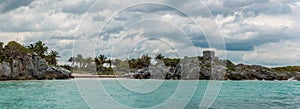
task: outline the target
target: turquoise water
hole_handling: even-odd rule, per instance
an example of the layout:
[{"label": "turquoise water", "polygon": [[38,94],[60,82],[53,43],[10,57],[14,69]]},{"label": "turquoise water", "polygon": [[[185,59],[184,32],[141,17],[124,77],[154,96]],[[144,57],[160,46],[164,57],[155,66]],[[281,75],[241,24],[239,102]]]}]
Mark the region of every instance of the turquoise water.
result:
[{"label": "turquoise water", "polygon": [[[47,80],[43,81],[8,81],[0,82],[0,108],[18,108],[25,109],[29,108],[54,109],[58,108],[73,109],[100,108],[110,108],[104,105],[107,104],[113,108],[113,106],[118,106],[130,108],[149,108],[155,106],[154,108],[179,108],[182,106],[187,109],[193,109],[198,108],[207,87],[209,81],[177,81],[137,80],[123,80],[119,81],[115,80]],[[215,109],[230,109],[235,108],[239,109],[252,108],[262,109],[264,108],[268,109],[270,108],[295,109],[300,108],[300,81],[224,81],[216,99],[213,103],[210,108]],[[134,90],[131,86],[126,87],[127,81],[132,81],[128,83],[137,83]],[[167,104],[166,106],[157,106],[168,100],[173,102]],[[149,90],[147,87],[151,87],[157,85],[153,91],[143,92]],[[184,96],[188,94],[194,95],[191,97]],[[195,93],[192,87],[196,88]],[[155,84],[148,83],[154,81]],[[177,87],[182,85],[184,87]]]}]

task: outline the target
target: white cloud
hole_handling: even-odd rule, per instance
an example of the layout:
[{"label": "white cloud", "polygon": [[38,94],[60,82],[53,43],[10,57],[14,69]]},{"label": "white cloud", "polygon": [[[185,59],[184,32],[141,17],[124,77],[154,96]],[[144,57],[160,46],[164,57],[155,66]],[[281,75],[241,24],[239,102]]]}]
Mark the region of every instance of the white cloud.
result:
[{"label": "white cloud", "polygon": [[255,50],[249,53],[247,53],[243,55],[243,61],[246,62],[253,64],[262,64],[271,66],[282,65],[295,65],[300,64],[300,44],[297,42],[299,41],[281,41],[277,43],[269,43],[259,46],[255,47]]},{"label": "white cloud", "polygon": [[161,17],[164,18],[168,20],[172,20],[170,19],[175,18],[173,16],[169,14],[166,14]]},{"label": "white cloud", "polygon": [[291,27],[294,22],[293,21],[290,16],[291,15],[265,15],[263,14],[255,17],[247,18],[244,19],[245,24],[246,23],[253,24],[259,27],[262,26],[264,26],[274,28],[280,28],[284,27],[288,28]]},{"label": "white cloud", "polygon": [[[300,18],[299,14],[300,3],[295,1],[275,1],[271,0],[237,1],[228,0],[198,1],[151,1],[153,2],[166,3],[186,13],[182,13],[175,9],[162,5],[149,4],[133,6],[123,11],[117,10],[129,6],[134,1],[127,1],[123,4],[121,1],[101,0],[96,2],[92,0],[82,0],[74,1],[66,0],[62,1],[58,0],[32,1],[26,0],[21,3],[12,1],[4,3],[0,2],[0,41],[5,42],[15,40],[25,44],[33,43],[39,40],[43,40],[50,48],[61,52],[62,57],[61,60],[64,61],[71,56],[73,47],[75,55],[79,53],[89,56],[97,55],[101,53],[109,55],[113,46],[113,57],[127,57],[128,51],[132,48],[136,48],[136,54],[147,53],[156,53],[161,52],[175,56],[179,49],[182,55],[194,56],[194,49],[200,54],[210,44],[211,49],[217,50],[217,54],[222,57],[225,57],[225,49],[220,50],[220,46],[223,47],[223,40],[220,36],[220,31],[225,41],[227,57],[238,63],[250,63],[272,65],[298,64],[299,60],[299,53],[294,51],[299,51],[299,45],[295,41],[299,40]],[[200,28],[185,14],[190,15],[199,24]],[[139,45],[134,45],[148,38],[158,39],[146,41]],[[120,11],[120,13],[107,23],[110,17]],[[148,18],[155,18],[155,20],[144,20]],[[107,24],[102,31],[101,27]]]}]

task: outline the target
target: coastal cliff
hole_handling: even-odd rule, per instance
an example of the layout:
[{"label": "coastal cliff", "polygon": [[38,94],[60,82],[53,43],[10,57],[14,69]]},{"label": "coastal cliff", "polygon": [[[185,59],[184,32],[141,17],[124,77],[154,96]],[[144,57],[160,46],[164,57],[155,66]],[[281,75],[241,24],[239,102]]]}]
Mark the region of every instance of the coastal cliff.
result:
[{"label": "coastal cliff", "polygon": [[70,71],[66,70],[66,69],[54,66],[49,66],[45,60],[34,54],[28,54],[26,57],[12,60],[13,62],[12,61],[13,64],[11,66],[9,62],[4,62],[0,63],[0,80],[23,80],[42,79],[65,79],[70,77]]},{"label": "coastal cliff", "polygon": [[[70,78],[70,71],[52,64],[53,65],[48,65],[48,63],[54,62],[52,57],[51,59],[51,55],[44,55],[44,52],[40,52],[42,51],[37,49],[35,48],[47,48],[42,46],[36,46],[41,42],[37,42],[32,48],[33,50],[26,48],[18,43],[14,41],[10,41],[5,47],[3,47],[3,43],[0,43],[0,57],[1,55],[0,64],[0,80],[20,80],[51,79],[63,79]],[[46,61],[47,57],[48,57],[49,62]],[[38,55],[37,51],[40,51]],[[44,44],[39,44],[42,45]]]},{"label": "coastal cliff", "polygon": [[236,65],[229,60],[224,60],[214,56],[214,51],[204,51],[203,56],[193,57],[186,57],[182,59],[174,66],[168,66],[166,62],[162,61],[158,61],[155,65],[150,65],[150,66],[138,69],[132,73],[132,78],[141,79],[147,79],[151,78],[156,79],[176,79],[193,80],[197,79],[202,80],[300,80],[300,68],[296,66],[279,67],[275,68],[270,68],[259,65],[252,65],[238,64]]}]

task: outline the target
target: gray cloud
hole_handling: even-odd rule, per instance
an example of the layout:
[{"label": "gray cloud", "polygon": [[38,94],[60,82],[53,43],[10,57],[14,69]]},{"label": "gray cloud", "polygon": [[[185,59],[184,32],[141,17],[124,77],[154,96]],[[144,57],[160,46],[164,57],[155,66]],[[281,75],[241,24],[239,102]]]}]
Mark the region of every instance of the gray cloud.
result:
[{"label": "gray cloud", "polygon": [[[62,62],[72,54],[73,42],[75,43],[75,54],[80,53],[88,56],[92,56],[95,49],[97,53],[109,54],[114,43],[121,44],[114,49],[114,57],[126,57],[122,50],[129,50],[133,48],[133,44],[145,38],[155,38],[165,41],[171,45],[161,44],[165,47],[154,46],[154,48],[143,51],[147,45],[162,43],[158,41],[150,41],[140,45],[135,49],[137,54],[154,51],[165,52],[163,51],[175,52],[167,46],[171,46],[177,49],[188,51],[195,47],[199,50],[210,48],[208,39],[215,45],[213,49],[217,49],[221,51],[227,50],[228,54],[235,62],[260,63],[271,65],[290,64],[296,63],[283,62],[283,59],[266,63],[253,60],[259,57],[266,57],[264,61],[276,59],[280,52],[273,53],[267,46],[271,45],[282,44],[287,47],[291,47],[288,50],[280,49],[280,46],[276,46],[280,51],[295,54],[295,57],[291,56],[286,56],[287,60],[299,59],[299,53],[291,52],[297,50],[297,44],[293,41],[299,41],[299,18],[295,13],[300,9],[300,5],[294,1],[255,0],[249,1],[228,0],[200,1],[189,0],[187,1],[179,1],[167,0],[162,2],[174,7],[148,3],[134,6],[122,11],[117,9],[124,5],[129,5],[120,1],[101,0],[96,2],[87,0],[71,1],[66,0],[60,1],[53,1],[51,0],[41,1],[21,0],[23,1],[11,0],[2,0],[0,3],[0,33],[1,41],[17,40],[25,44],[33,43],[39,40],[43,40],[50,48],[62,52]],[[221,39],[217,39],[219,29],[222,34],[224,39],[225,49],[222,48]],[[110,22],[105,22],[110,16],[120,11]],[[194,21],[201,23],[199,29]],[[100,33],[100,30],[104,23],[106,25]],[[93,9],[87,10],[93,5]],[[190,17],[196,18],[193,21]]]},{"label": "gray cloud", "polygon": [[22,6],[26,6],[30,4],[33,0],[1,0],[0,3],[0,13],[3,13],[8,12],[12,10],[16,9]]},{"label": "gray cloud", "polygon": [[78,14],[82,14],[86,12],[91,6],[94,2],[95,4],[95,1],[78,1],[80,2],[70,3],[70,4],[63,7],[62,8],[62,12],[67,13]]}]

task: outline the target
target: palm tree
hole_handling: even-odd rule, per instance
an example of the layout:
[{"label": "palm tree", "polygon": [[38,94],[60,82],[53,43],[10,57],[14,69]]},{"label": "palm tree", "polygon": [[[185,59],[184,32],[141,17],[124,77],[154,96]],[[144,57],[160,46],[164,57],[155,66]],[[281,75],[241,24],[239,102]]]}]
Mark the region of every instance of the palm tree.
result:
[{"label": "palm tree", "polygon": [[97,71],[99,71],[104,72],[104,68],[103,65],[106,61],[107,57],[104,56],[106,55],[99,55],[99,56],[95,58],[96,67]]},{"label": "palm tree", "polygon": [[93,60],[91,57],[89,57],[85,59],[85,61],[87,65],[86,65],[88,69],[92,64]]},{"label": "palm tree", "polygon": [[79,68],[82,68],[84,59],[82,55],[80,54],[78,54],[75,59],[75,62],[79,63]]},{"label": "palm tree", "polygon": [[105,62],[107,58],[107,57],[104,56],[106,55],[101,55],[97,58],[99,59],[101,64],[103,65]]},{"label": "palm tree", "polygon": [[107,61],[109,64],[109,68],[113,68],[110,66],[112,66],[112,62],[111,59],[107,59],[109,60]]},{"label": "palm tree", "polygon": [[151,57],[147,55],[142,55],[141,60],[142,67],[148,67],[150,65],[151,61]]},{"label": "palm tree", "polygon": [[46,51],[47,53],[48,47],[44,45],[46,44],[41,41],[39,41],[34,44],[31,44],[28,46],[27,47],[30,51],[35,52],[41,57],[43,58],[47,57],[45,55]]},{"label": "palm tree", "polygon": [[47,59],[49,63],[49,64],[53,65],[57,65],[57,59],[55,59],[60,57],[61,56],[57,56],[60,54],[56,51],[51,50],[51,51],[47,57]]},{"label": "palm tree", "polygon": [[68,60],[68,62],[72,62],[72,67],[74,67],[75,59],[74,57],[70,57]]},{"label": "palm tree", "polygon": [[122,61],[121,59],[114,59],[113,62],[116,67],[119,67]]},{"label": "palm tree", "polygon": [[156,55],[155,58],[156,59],[162,60],[165,56],[164,56],[160,53]]}]

